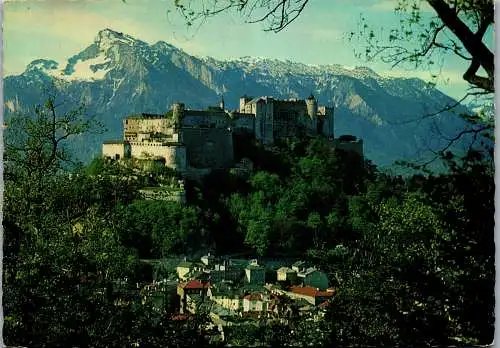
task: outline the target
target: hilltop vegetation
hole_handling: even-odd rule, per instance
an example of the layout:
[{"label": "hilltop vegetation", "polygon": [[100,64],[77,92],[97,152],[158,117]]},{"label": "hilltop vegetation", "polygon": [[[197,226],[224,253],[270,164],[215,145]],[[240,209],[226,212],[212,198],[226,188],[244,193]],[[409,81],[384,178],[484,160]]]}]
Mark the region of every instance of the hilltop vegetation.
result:
[{"label": "hilltop vegetation", "polygon": [[[449,168],[448,174],[395,177],[379,172],[374,165],[352,154],[331,151],[322,138],[296,139],[267,148],[247,140],[238,141],[238,157],[248,157],[254,164],[254,172],[246,179],[231,171],[211,173],[202,183],[186,182],[187,204],[164,201],[144,201],[139,194],[139,188],[176,177],[167,169],[153,166],[139,172],[132,167],[97,159],[87,167],[69,167],[50,151],[53,139],[33,130],[43,128],[64,131],[64,124],[55,123],[42,109],[24,140],[28,147],[7,146],[5,188],[4,245],[5,342],[10,345],[43,346],[129,346],[134,343],[150,347],[208,345],[210,341],[199,332],[203,317],[184,323],[170,320],[169,311],[155,311],[150,302],[129,294],[137,283],[151,281],[152,269],[139,260],[212,252],[219,254],[245,252],[250,256],[305,256],[323,269],[338,290],[325,320],[316,324],[295,322],[253,333],[262,344],[312,343],[316,346],[347,345],[446,345],[461,342],[487,344],[493,339],[494,278],[494,183],[491,157],[472,152],[460,160],[449,154],[444,158]],[[239,333],[246,340],[251,333]]]}]

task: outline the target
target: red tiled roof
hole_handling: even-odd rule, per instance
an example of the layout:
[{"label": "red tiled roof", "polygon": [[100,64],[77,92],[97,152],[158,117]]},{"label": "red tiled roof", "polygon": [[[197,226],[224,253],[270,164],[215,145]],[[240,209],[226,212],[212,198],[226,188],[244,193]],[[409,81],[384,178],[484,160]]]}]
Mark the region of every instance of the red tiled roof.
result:
[{"label": "red tiled roof", "polygon": [[180,285],[181,288],[186,289],[204,289],[208,288],[210,284],[207,282],[208,283],[204,283],[199,280],[195,279],[196,280],[191,280],[187,282]]},{"label": "red tiled roof", "polygon": [[290,289],[291,292],[312,297],[329,297],[334,295],[335,294],[331,291],[319,291],[318,289],[308,286],[301,287],[299,286],[292,286]]}]

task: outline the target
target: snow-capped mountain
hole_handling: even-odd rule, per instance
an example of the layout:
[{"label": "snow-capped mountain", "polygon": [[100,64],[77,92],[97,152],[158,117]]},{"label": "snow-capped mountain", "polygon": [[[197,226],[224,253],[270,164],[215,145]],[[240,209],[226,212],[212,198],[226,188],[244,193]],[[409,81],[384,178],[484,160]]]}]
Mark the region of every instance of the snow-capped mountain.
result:
[{"label": "snow-capped mountain", "polygon": [[121,135],[122,119],[130,114],[141,112],[159,113],[168,111],[174,102],[182,101],[190,108],[204,108],[218,103],[222,94],[228,107],[235,110],[242,95],[268,95],[277,98],[305,98],[312,92],[321,104],[336,106],[335,135],[352,134],[363,138],[367,157],[380,165],[390,165],[394,160],[411,159],[426,153],[429,148],[437,148],[446,142],[441,136],[451,136],[464,127],[464,122],[452,112],[421,120],[423,115],[431,114],[454,102],[451,98],[417,78],[398,78],[383,76],[366,67],[344,67],[340,65],[308,65],[296,62],[271,59],[246,57],[222,61],[207,57],[195,57],[163,41],[151,45],[128,35],[104,28],[87,48],[63,62],[40,58],[30,63],[21,75],[5,77],[5,108],[7,116],[20,109],[25,109],[44,100],[44,91],[50,86],[58,90],[59,97],[67,101],[65,105],[72,106],[82,103],[87,104],[89,114],[97,117],[109,130],[106,134],[90,136],[79,140],[79,158],[87,159],[98,154],[100,141]]}]

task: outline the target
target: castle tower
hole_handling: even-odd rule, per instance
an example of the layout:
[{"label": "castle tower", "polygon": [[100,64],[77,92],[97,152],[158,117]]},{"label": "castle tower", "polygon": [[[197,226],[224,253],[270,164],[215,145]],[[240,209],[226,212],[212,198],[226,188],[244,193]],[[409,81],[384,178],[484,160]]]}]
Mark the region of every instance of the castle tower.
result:
[{"label": "castle tower", "polygon": [[222,110],[225,110],[225,107],[224,98],[221,94],[221,98],[220,105],[219,105]]},{"label": "castle tower", "polygon": [[316,100],[312,93],[306,100],[305,99],[307,109],[307,113],[311,121],[310,125],[310,129],[315,135],[317,132],[317,121],[318,105]]},{"label": "castle tower", "polygon": [[184,104],[182,103],[175,103],[173,106],[173,113],[174,125],[174,129],[178,130],[179,129],[182,127],[183,123],[184,108]]},{"label": "castle tower", "polygon": [[240,102],[239,111],[240,113],[244,113],[245,111],[245,107],[246,103],[248,103],[252,98],[245,95],[241,97],[240,98]]},{"label": "castle tower", "polygon": [[327,137],[334,139],[334,129],[335,117],[334,119],[335,108],[333,107],[326,107],[326,117],[328,121],[327,124],[328,124],[328,128],[326,133]]}]

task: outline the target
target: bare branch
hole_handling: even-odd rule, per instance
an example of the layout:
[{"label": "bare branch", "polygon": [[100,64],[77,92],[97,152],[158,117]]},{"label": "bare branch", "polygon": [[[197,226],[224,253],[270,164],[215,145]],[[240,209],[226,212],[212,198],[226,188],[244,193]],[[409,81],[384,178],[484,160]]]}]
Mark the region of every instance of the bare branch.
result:
[{"label": "bare branch", "polygon": [[477,138],[481,133],[494,128],[490,125],[485,125],[478,128],[469,129],[463,130],[453,137],[449,139],[448,144],[439,150],[437,151],[432,151],[435,155],[433,158],[419,165],[424,168],[431,164],[440,158],[456,143],[466,134],[473,134],[473,140],[469,146],[469,151],[473,145],[477,140]]},{"label": "bare branch", "polygon": [[265,21],[266,20],[271,16],[281,7],[282,8],[282,12],[281,19],[282,17],[282,22],[283,24],[284,17],[284,13],[285,5],[287,0],[283,0],[279,3],[272,9],[268,12],[262,17],[255,20],[249,21],[247,22],[253,24],[259,22]]},{"label": "bare branch", "polygon": [[[239,0],[211,1],[212,8],[207,8],[202,0],[201,10],[193,10],[190,6],[201,2],[189,1],[184,2],[180,1],[176,1],[175,5],[177,10],[185,19],[190,27],[194,21],[200,21],[209,17],[212,17],[221,13],[233,10],[248,18],[246,23],[268,22],[268,27],[263,31],[270,31],[279,32],[285,28],[295,20],[303,11],[309,0]],[[262,10],[266,13],[255,18],[251,18],[257,10]]]},{"label": "bare branch", "polygon": [[403,125],[412,123],[422,121],[423,119],[430,118],[437,116],[447,111],[450,111],[457,107],[461,105],[461,103],[469,97],[471,96],[478,95],[489,94],[486,92],[481,92],[483,91],[479,92],[470,92],[466,93],[463,97],[451,104],[449,104],[445,106],[437,111],[422,115],[421,115],[416,118],[408,120],[397,122],[388,122],[388,124],[393,125]]},{"label": "bare branch", "polygon": [[473,58],[469,56],[465,56],[461,51],[460,53],[460,47],[457,46],[455,42],[452,41],[453,45],[453,47],[447,46],[441,43],[435,42],[434,45],[439,48],[441,48],[445,50],[451,51],[455,54],[461,58],[465,60],[471,61],[472,59]]}]

